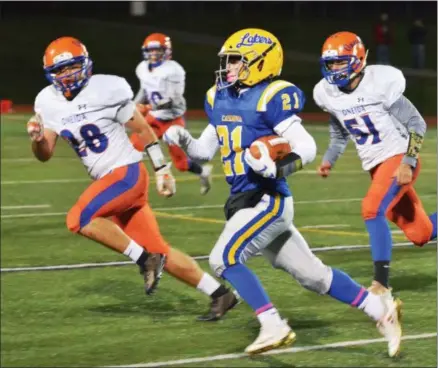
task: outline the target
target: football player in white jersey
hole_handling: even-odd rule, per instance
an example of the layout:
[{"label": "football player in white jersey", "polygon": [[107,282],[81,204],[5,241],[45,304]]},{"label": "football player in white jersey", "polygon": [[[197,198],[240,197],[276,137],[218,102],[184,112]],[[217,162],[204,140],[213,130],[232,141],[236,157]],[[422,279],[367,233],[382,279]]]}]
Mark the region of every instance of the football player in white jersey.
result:
[{"label": "football player in white jersey", "polygon": [[[185,83],[185,71],[179,63],[171,59],[172,53],[172,47],[170,37],[160,33],[154,33],[145,38],[142,48],[143,59],[136,68],[136,75],[140,83],[140,89],[133,101],[140,104],[140,109],[145,116],[146,120],[157,136],[160,140],[169,127],[173,125],[185,126],[184,115],[186,111],[186,102],[184,97]],[[199,176],[201,187],[200,191],[203,196],[210,190],[212,166],[208,165],[201,166],[198,162],[189,159],[185,153],[177,145],[169,145],[168,150],[174,165],[178,170],[183,172],[188,171]],[[132,139],[135,146],[137,137],[133,134]]]},{"label": "football player in white jersey", "polygon": [[314,88],[313,96],[317,105],[330,114],[330,143],[318,171],[321,176],[327,177],[337,160],[343,152],[350,137],[354,141],[364,170],[369,172],[371,177],[371,185],[362,203],[362,214],[370,239],[372,258],[374,262],[374,280],[371,287],[375,292],[386,293],[391,298],[389,288],[389,266],[391,258],[392,241],[391,234],[386,218],[396,224],[415,245],[422,246],[437,236],[437,214],[427,215],[413,185],[420,172],[420,160],[419,155],[426,130],[426,123],[415,107],[404,95],[406,81],[401,71],[391,66],[376,65],[366,66],[367,52],[363,43],[357,35],[349,32],[339,32],[329,37],[323,45],[321,61],[323,78]]},{"label": "football player in white jersey", "polygon": [[62,37],[52,42],[46,50],[44,58],[44,69],[51,85],[44,88],[36,97],[35,106],[36,115],[29,120],[27,128],[32,141],[32,149],[37,159],[44,162],[52,157],[58,136],[67,140],[82,161],[93,181],[67,214],[67,226],[69,230],[93,240],[129,257],[138,264],[144,277],[146,294],[151,294],[159,282],[163,268],[174,277],[200,290],[212,298],[211,308],[202,320],[217,320],[237,303],[235,295],[207,273],[203,272],[192,258],[170,246],[162,237],[156,220],[148,201],[148,173],[142,161],[143,154],[133,147],[126,132],[125,127],[136,133],[155,171],[158,192],[167,197],[175,194],[175,182],[168,164],[165,160],[154,132],[145,121],[132,100],[134,94],[125,79],[112,75],[92,75],[92,62],[84,45],[73,37]]}]

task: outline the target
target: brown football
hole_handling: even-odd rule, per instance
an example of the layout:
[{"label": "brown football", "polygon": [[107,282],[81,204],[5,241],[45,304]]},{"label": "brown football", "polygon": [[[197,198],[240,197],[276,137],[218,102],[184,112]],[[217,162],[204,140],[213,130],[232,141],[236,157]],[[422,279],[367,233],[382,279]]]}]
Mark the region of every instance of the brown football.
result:
[{"label": "brown football", "polygon": [[265,136],[258,139],[252,143],[250,147],[250,151],[253,157],[257,158],[257,159],[261,157],[260,148],[259,150],[260,143],[266,146],[269,152],[270,156],[273,161],[279,160],[283,158],[289,153],[290,153],[292,149],[289,143],[285,138],[279,136],[273,135]]}]

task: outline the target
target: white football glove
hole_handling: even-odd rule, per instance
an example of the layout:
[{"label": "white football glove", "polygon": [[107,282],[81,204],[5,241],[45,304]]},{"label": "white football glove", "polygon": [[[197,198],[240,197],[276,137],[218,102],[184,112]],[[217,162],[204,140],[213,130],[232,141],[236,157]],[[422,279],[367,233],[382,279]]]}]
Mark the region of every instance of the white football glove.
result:
[{"label": "white football glove", "polygon": [[184,133],[185,129],[182,127],[177,125],[173,125],[167,129],[164,135],[163,134],[163,139],[167,144],[172,145],[176,145],[180,147],[181,147],[181,143],[184,138]]},{"label": "white football glove", "polygon": [[37,115],[32,116],[27,123],[27,129],[28,135],[29,135],[32,142],[40,142],[43,140],[44,136],[44,127],[41,116],[39,114],[35,114]]},{"label": "white football glove", "polygon": [[175,179],[172,174],[171,169],[170,171],[171,164],[167,164],[167,165],[155,172],[156,178],[156,184],[158,193],[163,196],[168,197],[173,196],[176,192],[176,186]]},{"label": "white football glove", "polygon": [[258,159],[252,156],[249,148],[246,149],[244,153],[244,159],[247,164],[251,167],[254,172],[266,178],[272,178],[270,179],[276,178],[277,173],[277,169],[276,164],[270,157],[269,152],[267,148],[262,142],[256,142],[252,144],[258,145],[261,155],[262,156]]}]

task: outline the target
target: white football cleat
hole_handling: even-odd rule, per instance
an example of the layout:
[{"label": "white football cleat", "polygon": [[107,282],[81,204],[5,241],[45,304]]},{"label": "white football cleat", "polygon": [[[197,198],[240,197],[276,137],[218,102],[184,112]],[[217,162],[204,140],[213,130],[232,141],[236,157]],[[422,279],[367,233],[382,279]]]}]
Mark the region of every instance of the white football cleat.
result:
[{"label": "white football cleat", "polygon": [[211,165],[203,165],[203,170],[200,176],[200,180],[201,186],[200,191],[201,195],[204,195],[208,193],[211,188],[211,186],[212,178],[211,178],[213,166]]},{"label": "white football cleat", "polygon": [[245,349],[245,353],[250,354],[257,354],[288,345],[292,344],[296,339],[296,335],[287,323],[287,320],[282,320],[282,324],[270,325],[262,325],[258,336],[256,340],[250,345]]},{"label": "white football cleat", "polygon": [[381,300],[385,307],[385,314],[377,323],[377,327],[379,331],[385,338],[388,342],[388,353],[389,357],[393,357],[397,356],[400,352],[401,340],[402,335],[401,316],[402,303],[400,299],[394,299],[390,290],[380,296]]}]

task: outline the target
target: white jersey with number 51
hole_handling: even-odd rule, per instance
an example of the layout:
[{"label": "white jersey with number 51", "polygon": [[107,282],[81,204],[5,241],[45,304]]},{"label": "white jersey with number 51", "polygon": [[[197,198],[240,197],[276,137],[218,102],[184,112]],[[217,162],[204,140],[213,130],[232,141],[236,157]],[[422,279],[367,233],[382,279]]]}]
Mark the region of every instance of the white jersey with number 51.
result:
[{"label": "white jersey with number 51", "polygon": [[390,107],[403,93],[407,84],[401,71],[391,66],[373,65],[365,68],[363,78],[356,89],[350,93],[344,93],[335,85],[331,85],[324,78],[314,87],[313,96],[317,105],[335,117],[349,133],[351,138],[355,143],[364,170],[369,170],[389,158],[398,154],[406,153],[409,138],[406,128],[394,117],[389,112]]},{"label": "white jersey with number 51", "polygon": [[51,85],[46,87],[37,95],[34,108],[36,113],[41,115],[45,129],[50,129],[69,142],[81,159],[89,174],[94,179],[100,178],[115,168],[142,161],[142,154],[133,147],[125,130],[124,124],[133,116],[135,105],[132,101],[133,93],[131,88],[124,78],[111,75],[93,75],[87,84],[73,100],[69,101]]}]

